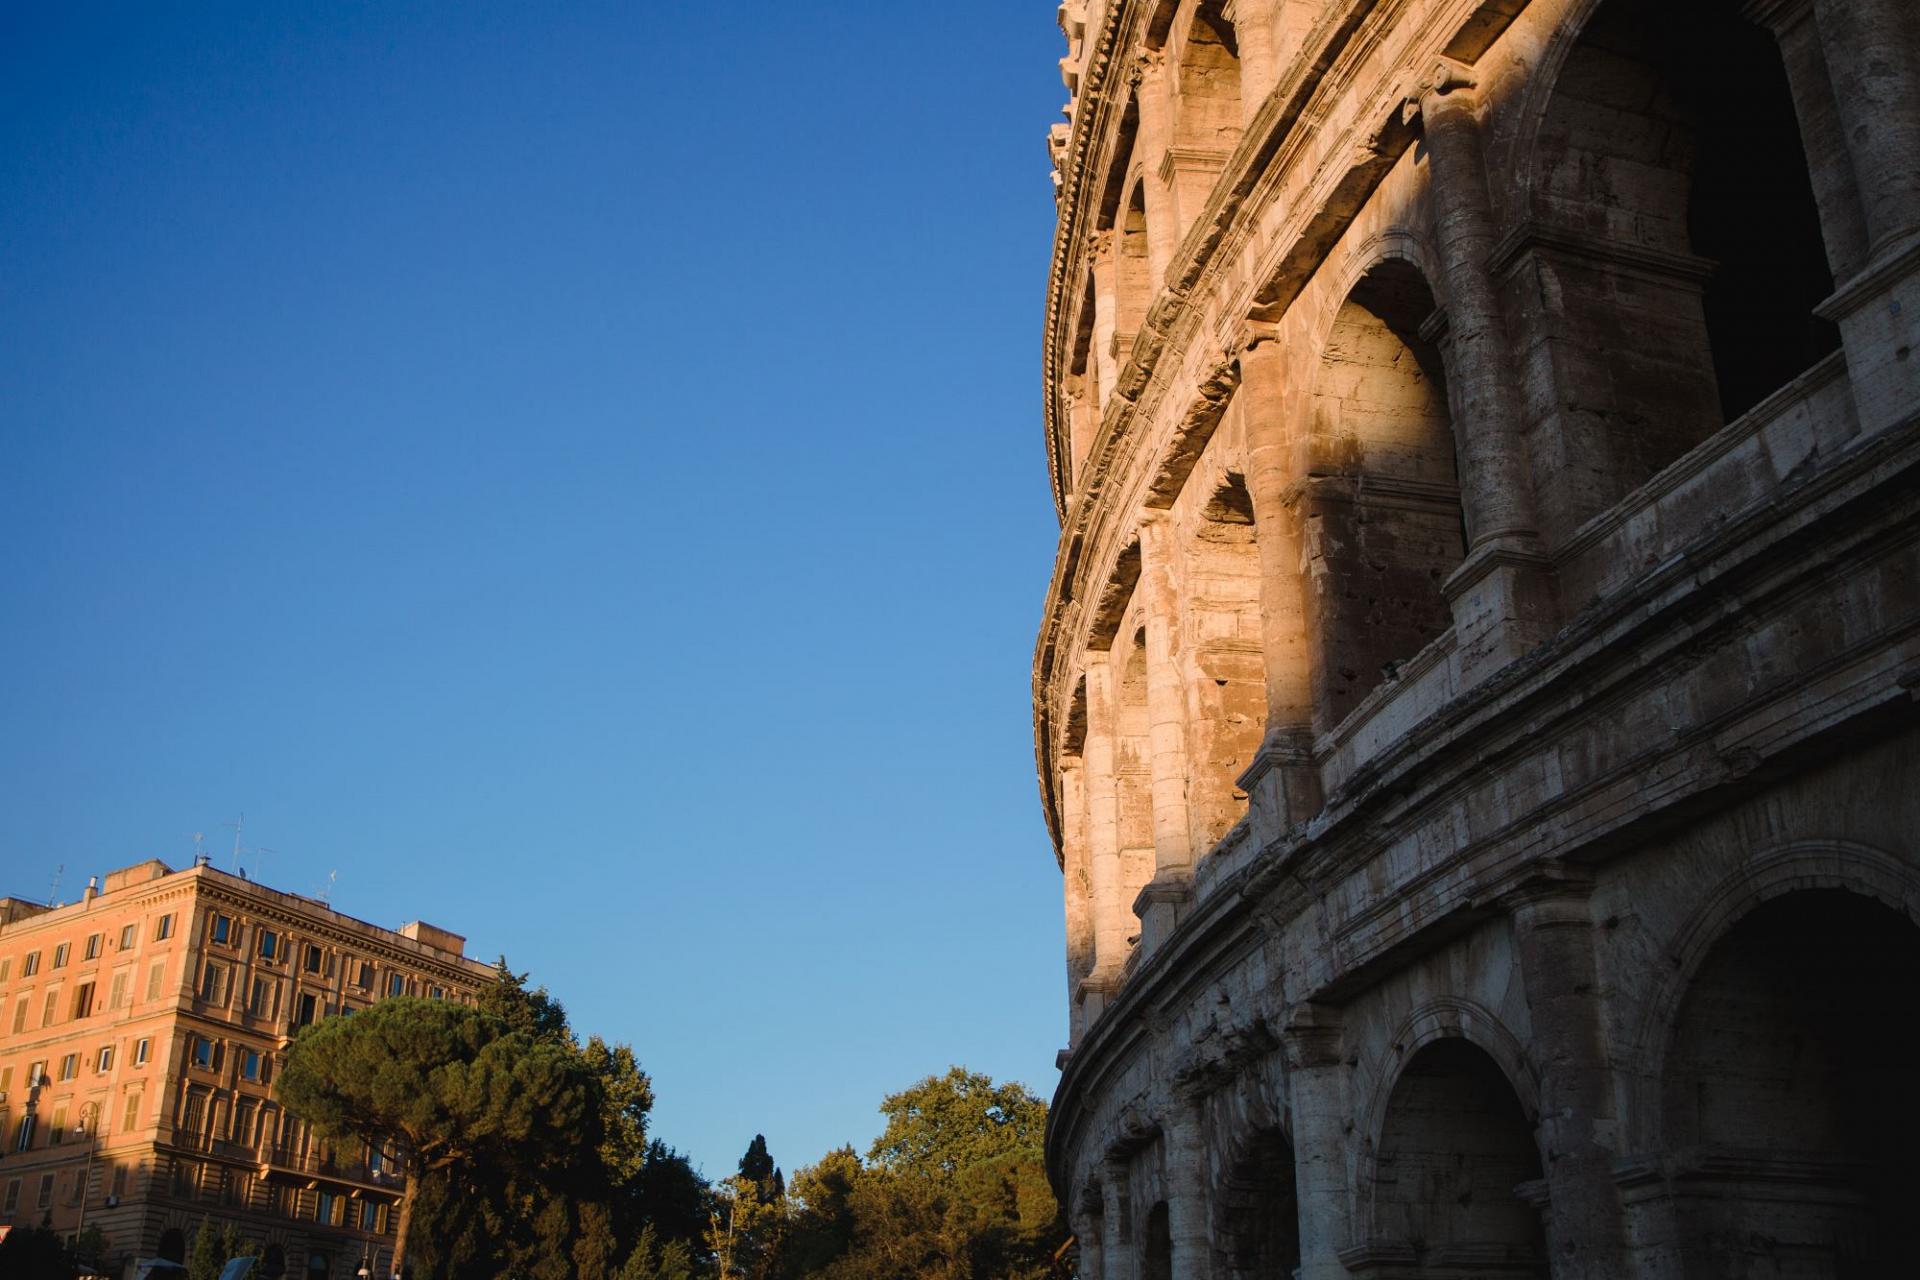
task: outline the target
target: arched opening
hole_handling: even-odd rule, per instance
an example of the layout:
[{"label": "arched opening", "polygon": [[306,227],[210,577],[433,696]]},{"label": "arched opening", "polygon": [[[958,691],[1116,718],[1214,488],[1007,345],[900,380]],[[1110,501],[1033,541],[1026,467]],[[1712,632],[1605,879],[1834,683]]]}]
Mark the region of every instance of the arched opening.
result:
[{"label": "arched opening", "polygon": [[1442,584],[1464,557],[1465,538],[1456,471],[1455,448],[1440,353],[1419,331],[1435,307],[1426,282],[1410,264],[1393,259],[1363,277],[1340,308],[1319,365],[1313,396],[1314,471],[1309,519],[1317,522],[1318,538],[1309,538],[1309,600],[1318,637],[1314,663],[1316,730],[1324,731],[1339,723],[1371,691],[1452,624]]},{"label": "arched opening", "polygon": [[329,1255],[320,1250],[310,1250],[307,1255],[306,1280],[329,1280],[332,1269],[332,1262]]},{"label": "arched opening", "polygon": [[1167,1204],[1163,1201],[1155,1204],[1147,1215],[1142,1246],[1140,1280],[1173,1280],[1169,1212]]},{"label": "arched opening", "polygon": [[1095,277],[1089,268],[1079,300],[1064,387],[1068,460],[1066,489],[1071,492],[1077,489],[1082,467],[1098,424],[1103,393],[1097,361],[1092,358],[1096,315]]},{"label": "arched opening", "polygon": [[1446,1038],[1423,1046],[1408,1062],[1390,1098],[1377,1161],[1373,1209],[1375,1239],[1395,1246],[1416,1265],[1395,1275],[1426,1276],[1477,1274],[1476,1267],[1506,1276],[1549,1276],[1542,1217],[1515,1190],[1543,1176],[1531,1125],[1509,1081],[1490,1055],[1464,1038]]},{"label": "arched opening", "polygon": [[1199,855],[1219,840],[1245,812],[1245,795],[1237,789],[1237,780],[1252,761],[1264,729],[1265,691],[1261,649],[1260,574],[1251,500],[1242,476],[1231,472],[1222,478],[1191,522],[1184,555],[1188,585],[1185,612],[1189,669],[1186,673],[1191,847]]},{"label": "arched opening", "polygon": [[164,1260],[178,1264],[184,1264],[186,1255],[186,1239],[183,1231],[177,1228],[169,1228],[161,1234],[156,1250],[157,1256]]},{"label": "arched opening", "polygon": [[1116,328],[1114,342],[1116,358],[1124,355],[1144,321],[1151,298],[1151,283],[1144,180],[1133,185],[1121,220],[1116,255]]},{"label": "arched opening", "polygon": [[1743,917],[1709,952],[1676,1015],[1663,1081],[1667,1145],[1678,1165],[1673,1184],[1684,1274],[1692,1278],[1740,1275],[1818,1278],[1899,1274],[1910,1264],[1909,1219],[1920,1192],[1914,1156],[1920,1125],[1909,1098],[1916,1035],[1909,1008],[1920,983],[1920,934],[1906,918],[1865,897],[1835,889],[1802,891],[1774,900]]},{"label": "arched opening", "polygon": [[1124,646],[1114,692],[1114,776],[1116,789],[1122,911],[1129,909],[1141,889],[1153,878],[1156,868],[1153,814],[1147,660],[1144,628],[1138,628]]},{"label": "arched opening", "polygon": [[1551,355],[1559,388],[1552,429],[1538,434],[1543,474],[1563,471],[1564,519],[1576,522],[1609,505],[1838,347],[1837,329],[1812,311],[1834,288],[1793,102],[1776,42],[1768,32],[1742,18],[1732,0],[1676,6],[1656,0],[1609,0],[1593,13],[1558,75],[1535,149],[1533,183],[1536,216],[1556,229],[1555,244],[1536,250],[1559,294],[1558,329],[1535,349]]},{"label": "arched opening", "polygon": [[1216,1235],[1226,1267],[1226,1280],[1272,1280],[1292,1276],[1300,1265],[1299,1224],[1293,1149],[1284,1132],[1274,1129],[1258,1133],[1222,1179],[1216,1203]]},{"label": "arched opening", "polygon": [[1223,152],[1231,151],[1240,136],[1242,118],[1238,48],[1234,24],[1225,16],[1223,0],[1200,0],[1172,51],[1176,60],[1175,89],[1176,93],[1175,134],[1176,146]]},{"label": "arched opening", "polygon": [[268,1244],[265,1249],[259,1265],[259,1273],[268,1280],[278,1280],[286,1274],[285,1252],[280,1244]]}]

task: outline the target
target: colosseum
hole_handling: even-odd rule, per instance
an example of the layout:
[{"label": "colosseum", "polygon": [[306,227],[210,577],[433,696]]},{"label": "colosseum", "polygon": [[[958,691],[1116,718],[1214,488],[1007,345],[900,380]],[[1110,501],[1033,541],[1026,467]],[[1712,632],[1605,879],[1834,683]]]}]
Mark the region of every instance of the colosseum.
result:
[{"label": "colosseum", "polygon": [[1920,5],[1900,0],[1068,0],[1065,121],[1051,131],[1059,209],[1044,323],[1047,446],[1061,533],[1034,661],[1035,738],[1043,805],[1064,874],[1070,1019],[1047,1156],[1088,1277],[1738,1277],[1763,1280],[1914,1274],[1920,1116],[1911,1097],[1920,985],[1920,142]]}]

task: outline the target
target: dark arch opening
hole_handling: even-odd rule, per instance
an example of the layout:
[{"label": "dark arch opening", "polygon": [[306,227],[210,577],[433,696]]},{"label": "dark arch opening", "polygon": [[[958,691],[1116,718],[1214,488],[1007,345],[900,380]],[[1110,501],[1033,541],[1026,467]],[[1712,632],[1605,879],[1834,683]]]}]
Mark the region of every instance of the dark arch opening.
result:
[{"label": "dark arch opening", "polygon": [[1679,1165],[1674,1190],[1686,1276],[1788,1274],[1808,1278],[1893,1275],[1911,1265],[1909,1220],[1920,1193],[1914,1157],[1920,1125],[1910,1098],[1916,1036],[1912,1016],[1915,991],[1920,991],[1920,931],[1902,916],[1868,898],[1835,889],[1799,891],[1761,906],[1737,922],[1709,952],[1676,1014],[1663,1085],[1667,1143]]},{"label": "dark arch opening", "polygon": [[1837,329],[1812,311],[1834,288],[1795,110],[1777,44],[1768,32],[1742,18],[1732,0],[1676,5],[1660,0],[1608,0],[1591,16],[1558,75],[1534,154],[1535,213],[1570,234],[1567,249],[1546,249],[1559,290],[1560,422],[1537,447],[1548,470],[1568,476],[1570,524],[1608,505],[1839,347]]},{"label": "dark arch opening", "polygon": [[1270,1129],[1258,1133],[1223,1178],[1216,1206],[1216,1237],[1227,1265],[1227,1280],[1266,1280],[1270,1277],[1290,1277],[1300,1265],[1299,1222],[1293,1148],[1282,1130]]},{"label": "dark arch opening", "polygon": [[1144,323],[1152,288],[1144,180],[1133,184],[1123,215],[1116,255],[1116,356],[1123,354],[1125,345]]},{"label": "dark arch opening", "polygon": [[269,1244],[264,1251],[259,1266],[260,1274],[268,1280],[277,1280],[285,1275],[286,1269],[284,1248],[278,1244]]},{"label": "dark arch opening", "polygon": [[1470,1274],[1475,1267],[1513,1276],[1548,1277],[1546,1245],[1540,1214],[1515,1190],[1543,1177],[1531,1125],[1509,1081],[1491,1056],[1467,1040],[1449,1037],[1426,1045],[1409,1060],[1390,1098],[1377,1164],[1373,1212],[1376,1237],[1409,1248],[1418,1264],[1407,1276]]},{"label": "dark arch opening", "polygon": [[1440,353],[1419,331],[1435,308],[1427,283],[1410,263],[1394,260],[1380,264],[1354,288],[1337,315],[1317,372],[1313,401],[1314,493],[1310,515],[1321,520],[1309,597],[1319,635],[1314,664],[1316,728],[1323,732],[1342,721],[1365,696],[1452,624],[1442,584],[1464,558],[1466,539],[1458,486],[1455,446]]},{"label": "dark arch opening", "polygon": [[1173,1280],[1169,1211],[1165,1202],[1158,1202],[1149,1211],[1145,1225],[1140,1280]]},{"label": "dark arch opening", "polygon": [[157,1256],[167,1261],[184,1264],[186,1252],[186,1240],[183,1231],[177,1228],[169,1228],[161,1234],[156,1250]]}]

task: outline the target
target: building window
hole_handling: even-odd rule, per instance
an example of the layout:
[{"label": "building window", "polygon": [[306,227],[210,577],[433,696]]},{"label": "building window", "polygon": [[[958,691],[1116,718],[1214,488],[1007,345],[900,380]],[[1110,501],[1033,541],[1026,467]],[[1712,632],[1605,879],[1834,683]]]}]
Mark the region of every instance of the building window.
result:
[{"label": "building window", "polygon": [[70,943],[61,943],[55,946],[51,968],[56,970],[65,967],[68,962],[70,951]]},{"label": "building window", "polygon": [[47,1080],[46,1060],[38,1060],[30,1064],[28,1075],[28,1087],[33,1088],[42,1084]]},{"label": "building window", "polygon": [[431,988],[431,998],[437,1000],[444,999],[445,993],[443,988],[436,985]]},{"label": "building window", "polygon": [[43,1008],[42,1027],[54,1025],[56,1019],[57,1007],[60,994],[59,989],[50,989],[46,994]]},{"label": "building window", "polygon": [[383,1203],[373,1200],[365,1200],[361,1202],[359,1227],[361,1231],[373,1234],[382,1234],[382,1211],[385,1207]]},{"label": "building window", "polygon": [[212,918],[211,938],[214,943],[225,945],[230,943],[232,931],[232,919],[224,914],[215,913]]},{"label": "building window", "polygon": [[405,991],[405,979],[402,974],[396,973],[389,976],[388,991],[390,996],[402,996]]},{"label": "building window", "polygon": [[197,1069],[212,1070],[215,1065],[215,1047],[213,1041],[205,1037],[193,1037],[191,1056],[192,1065]]},{"label": "building window", "polygon": [[164,977],[164,961],[154,963],[149,972],[146,994],[146,999],[151,1000],[157,999],[161,996]]},{"label": "building window", "polygon": [[306,949],[305,956],[305,968],[308,973],[321,973],[323,953],[319,947],[309,944]]},{"label": "building window", "polygon": [[3,1200],[0,1200],[0,1212],[12,1213],[16,1211],[18,1207],[21,1179],[17,1177],[8,1180]]},{"label": "building window", "polygon": [[224,1005],[226,1000],[228,971],[226,966],[210,961],[204,965],[200,995],[203,1002],[214,1005]]},{"label": "building window", "polygon": [[322,1190],[317,1195],[315,1221],[334,1226],[343,1225],[344,1198],[336,1193]]},{"label": "building window", "polygon": [[62,1058],[59,1078],[62,1082],[75,1078],[78,1073],[78,1063],[79,1055],[75,1053],[68,1053]]},{"label": "building window", "polygon": [[142,1037],[136,1041],[133,1057],[133,1065],[137,1067],[145,1065],[148,1061],[150,1049],[150,1038]]},{"label": "building window", "polygon": [[279,944],[278,934],[274,930],[261,929],[260,934],[260,954],[264,959],[273,960],[278,958]]},{"label": "building window", "polygon": [[39,1183],[37,1195],[37,1207],[43,1210],[51,1208],[55,1175],[50,1172],[42,1175]]},{"label": "building window", "polygon": [[99,1050],[97,1060],[97,1072],[102,1073],[109,1072],[112,1067],[114,1055],[114,1046],[110,1044],[104,1046]]},{"label": "building window", "polygon": [[173,915],[170,913],[159,918],[155,927],[154,937],[156,941],[163,941],[171,937],[173,926]]},{"label": "building window", "polygon": [[0,1095],[5,1095],[11,1091],[14,1070],[11,1066],[0,1068]]},{"label": "building window", "polygon": [[48,1147],[60,1145],[64,1140],[68,1117],[68,1107],[65,1103],[61,1103],[54,1109],[49,1130],[48,1141]]},{"label": "building window", "polygon": [[95,984],[91,982],[86,982],[79,985],[76,990],[72,1016],[76,1019],[87,1017],[92,1011]]},{"label": "building window", "polygon": [[17,1034],[24,1033],[29,1005],[29,997],[23,994],[17,1002],[12,1023],[12,1033]]},{"label": "building window", "polygon": [[137,925],[130,923],[124,926],[120,934],[118,948],[123,951],[132,949],[137,938]]},{"label": "building window", "polygon": [[37,974],[39,967],[41,953],[36,950],[26,954],[23,960],[22,974],[23,978],[30,978]]},{"label": "building window", "polygon": [[182,1117],[182,1127],[188,1133],[197,1136],[202,1132],[205,1124],[208,1098],[208,1091],[199,1087],[188,1090]]},{"label": "building window", "polygon": [[110,1010],[124,1007],[127,1002],[127,973],[123,971],[113,974],[110,990],[109,1006]]},{"label": "building window", "polygon": [[6,982],[10,976],[11,962],[11,957],[0,958],[0,982]]},{"label": "building window", "polygon": [[[371,989],[373,980],[373,967],[370,962],[363,962],[359,965],[356,985],[363,990]],[[4,979],[4,974],[0,972],[0,979]]]},{"label": "building window", "polygon": [[139,1091],[130,1091],[127,1095],[124,1110],[122,1132],[132,1132],[138,1128],[141,1099]]},{"label": "building window", "polygon": [[127,1167],[123,1164],[114,1164],[112,1168],[110,1187],[110,1194],[117,1199],[125,1195],[127,1180]]},{"label": "building window", "polygon": [[36,1120],[35,1114],[27,1114],[22,1117],[17,1128],[14,1148],[15,1152],[25,1152],[29,1150],[32,1142]]},{"label": "building window", "polygon": [[299,996],[296,1026],[305,1027],[313,1024],[317,1017],[317,1000],[315,995],[311,993],[303,993]]},{"label": "building window", "polygon": [[101,952],[103,937],[99,932],[89,936],[86,941],[84,951],[84,959],[89,960],[97,959]]},{"label": "building window", "polygon": [[251,1081],[258,1081],[260,1077],[260,1054],[255,1050],[249,1048],[242,1050],[241,1071],[242,1078]]},{"label": "building window", "polygon": [[253,981],[248,1010],[255,1017],[270,1017],[277,1013],[278,983],[264,977],[256,976]]}]

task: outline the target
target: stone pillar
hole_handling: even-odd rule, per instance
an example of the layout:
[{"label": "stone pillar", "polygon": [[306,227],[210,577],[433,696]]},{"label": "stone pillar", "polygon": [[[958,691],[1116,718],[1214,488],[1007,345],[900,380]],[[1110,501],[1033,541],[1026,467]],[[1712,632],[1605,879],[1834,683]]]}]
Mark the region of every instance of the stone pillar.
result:
[{"label": "stone pillar", "polygon": [[1248,493],[1253,512],[1260,576],[1261,644],[1266,690],[1266,722],[1261,749],[1239,783],[1246,791],[1267,840],[1318,813],[1322,800],[1317,767],[1313,760],[1311,654],[1306,606],[1300,516],[1289,499],[1294,483],[1304,475],[1297,441],[1285,420],[1286,353],[1272,329],[1262,326],[1248,331],[1239,360],[1240,384],[1235,393],[1248,439]]},{"label": "stone pillar", "polygon": [[1210,1280],[1213,1272],[1210,1183],[1199,1104],[1186,1098],[1176,1098],[1164,1126],[1167,1206],[1172,1275],[1183,1280]]},{"label": "stone pillar", "polygon": [[1863,434],[1871,434],[1904,421],[1920,401],[1920,17],[1911,0],[1813,0],[1814,15],[1853,172],[1868,242],[1865,262],[1817,311],[1840,326],[1854,398]]},{"label": "stone pillar", "polygon": [[1835,280],[1846,280],[1864,263],[1868,238],[1832,84],[1812,14],[1812,0],[1749,0],[1743,15],[1772,32],[1779,47],[1787,75],[1822,230],[1829,267]]},{"label": "stone pillar", "polygon": [[1539,1072],[1540,1121],[1538,1129],[1548,1190],[1547,1228],[1554,1280],[1608,1280],[1626,1273],[1622,1211],[1612,1171],[1614,1153],[1605,1145],[1613,1129],[1610,1071],[1603,1050],[1590,903],[1584,885],[1548,880],[1519,890],[1508,900],[1532,1026],[1532,1041]]},{"label": "stone pillar", "polygon": [[1094,284],[1094,317],[1090,356],[1094,362],[1100,402],[1094,406],[1096,417],[1100,416],[1116,385],[1117,363],[1113,349],[1117,323],[1116,306],[1118,283],[1115,232],[1108,230],[1094,234],[1089,252]]},{"label": "stone pillar", "polygon": [[1271,10],[1272,0],[1229,0],[1223,7],[1223,14],[1233,25],[1238,49],[1243,129],[1250,126],[1255,116],[1277,83],[1279,74],[1279,52],[1276,46]]},{"label": "stone pillar", "polygon": [[1103,1166],[1101,1184],[1103,1207],[1101,1218],[1103,1233],[1100,1251],[1103,1265],[1102,1280],[1133,1280],[1135,1269],[1132,1253],[1130,1190],[1128,1171],[1123,1161],[1113,1160]]},{"label": "stone pillar", "polygon": [[1348,1077],[1338,1013],[1320,1006],[1306,1005],[1293,1009],[1282,1037],[1287,1060],[1290,1125],[1294,1146],[1296,1190],[1299,1216],[1300,1280],[1349,1280],[1339,1253],[1352,1243],[1348,1145],[1352,1142]]},{"label": "stone pillar", "polygon": [[1097,989],[1088,993],[1088,1021],[1099,1012],[1099,984],[1119,972],[1125,961],[1132,929],[1128,903],[1123,901],[1122,866],[1119,845],[1118,795],[1114,767],[1114,736],[1113,671],[1108,653],[1091,651],[1087,655],[1088,732],[1085,753],[1088,870],[1091,893],[1094,967],[1088,982]]},{"label": "stone pillar", "polygon": [[1078,1254],[1077,1277],[1081,1280],[1104,1280],[1102,1249],[1103,1214],[1095,1193],[1089,1190],[1078,1193],[1079,1205],[1069,1214],[1069,1222],[1074,1235]]},{"label": "stone pillar", "polygon": [[1519,371],[1511,353],[1497,296],[1486,265],[1495,240],[1471,78],[1462,69],[1443,62],[1434,84],[1422,93],[1421,109],[1430,166],[1429,198],[1445,296],[1444,346],[1461,497],[1469,539],[1467,559],[1444,586],[1454,617],[1464,680],[1470,685],[1538,644],[1552,630],[1556,614],[1549,562],[1540,551],[1531,475],[1518,391]]},{"label": "stone pillar", "polygon": [[1067,977],[1070,1006],[1069,1048],[1077,1046],[1086,1028],[1079,990],[1094,966],[1093,897],[1089,863],[1085,798],[1085,771],[1078,759],[1070,758],[1059,769],[1058,809],[1062,848]]},{"label": "stone pillar", "polygon": [[1869,239],[1869,258],[1920,232],[1920,19],[1911,0],[1814,0],[1815,16],[1853,166]]},{"label": "stone pillar", "polygon": [[1194,853],[1188,819],[1186,729],[1181,671],[1181,602],[1176,586],[1177,532],[1166,513],[1154,512],[1141,523],[1141,594],[1145,603],[1147,688],[1155,874],[1133,905],[1142,922],[1141,943],[1150,950],[1171,931],[1190,896]]},{"label": "stone pillar", "polygon": [[1181,214],[1176,212],[1171,189],[1164,177],[1162,163],[1172,141],[1174,105],[1164,56],[1158,52],[1142,55],[1129,79],[1136,87],[1138,123],[1134,154],[1141,159],[1144,182],[1149,278],[1147,309],[1163,286],[1183,229]]}]

